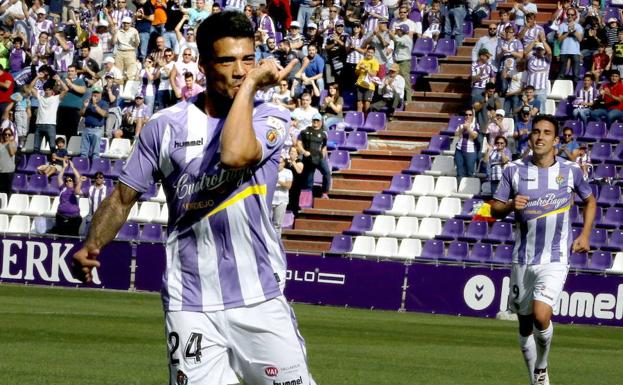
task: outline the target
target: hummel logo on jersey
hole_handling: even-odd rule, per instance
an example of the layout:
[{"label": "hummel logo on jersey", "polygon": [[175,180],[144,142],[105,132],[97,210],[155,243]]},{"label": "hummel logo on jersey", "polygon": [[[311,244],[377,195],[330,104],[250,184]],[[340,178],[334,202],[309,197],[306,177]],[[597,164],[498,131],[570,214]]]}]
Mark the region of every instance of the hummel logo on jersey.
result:
[{"label": "hummel logo on jersey", "polygon": [[273,385],[296,385],[303,384],[301,375],[299,378],[293,380],[281,382],[273,381]]},{"label": "hummel logo on jersey", "polygon": [[521,178],[521,181],[525,181],[532,182],[537,180],[534,178]]},{"label": "hummel logo on jersey", "polygon": [[174,141],[174,148],[181,148],[189,146],[201,146],[205,143],[203,137],[197,140],[184,141],[182,142]]}]

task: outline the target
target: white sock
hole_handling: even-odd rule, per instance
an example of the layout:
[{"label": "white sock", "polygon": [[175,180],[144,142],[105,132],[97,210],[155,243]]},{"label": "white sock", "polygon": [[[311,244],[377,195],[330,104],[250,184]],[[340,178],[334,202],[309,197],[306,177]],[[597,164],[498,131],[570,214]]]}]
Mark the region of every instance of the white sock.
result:
[{"label": "white sock", "polygon": [[526,337],[520,335],[519,338],[520,347],[528,370],[529,376],[531,383],[532,383],[534,379],[535,361],[536,363],[537,353],[534,335],[531,334],[530,336]]},{"label": "white sock", "polygon": [[539,330],[536,328],[533,329],[533,333],[535,337],[537,355],[535,369],[543,369],[547,368],[548,364],[548,356],[550,349],[552,339],[553,335],[553,322],[550,321],[550,325],[544,330]]}]

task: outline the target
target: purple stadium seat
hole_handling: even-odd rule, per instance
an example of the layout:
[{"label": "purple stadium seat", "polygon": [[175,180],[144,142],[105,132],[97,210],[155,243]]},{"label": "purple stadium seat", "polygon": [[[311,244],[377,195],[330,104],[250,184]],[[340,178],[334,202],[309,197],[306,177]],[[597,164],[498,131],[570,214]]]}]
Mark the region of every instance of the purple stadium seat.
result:
[{"label": "purple stadium seat", "polygon": [[444,245],[443,241],[435,240],[427,240],[424,244],[420,257],[427,259],[439,259],[444,257]]},{"label": "purple stadium seat", "polygon": [[346,111],[350,111],[355,109],[356,105],[356,96],[355,91],[351,90],[345,90],[342,94],[343,99],[344,101],[343,110]]},{"label": "purple stadium seat", "polygon": [[385,112],[370,112],[367,117],[365,122],[362,126],[358,128],[359,131],[374,132],[386,129],[387,122],[387,118]]},{"label": "purple stadium seat", "polygon": [[348,151],[335,150],[331,152],[329,158],[329,162],[333,170],[339,170],[350,167],[350,156]]},{"label": "purple stadium seat", "polygon": [[26,172],[26,168],[28,160],[28,155],[26,154],[21,154],[21,156],[16,154],[15,159],[15,171],[18,172]]},{"label": "purple stadium seat", "polygon": [[574,269],[584,270],[587,269],[588,265],[588,254],[586,253],[572,253],[569,257],[569,263],[571,268]]},{"label": "purple stadium seat", "polygon": [[425,56],[432,52],[434,48],[434,43],[433,38],[423,37],[418,38],[413,46],[412,53],[413,56]]},{"label": "purple stadium seat", "polygon": [[487,237],[488,231],[488,225],[486,222],[478,221],[472,221],[468,226],[465,233],[461,236],[458,237],[458,240],[466,242],[478,242]]},{"label": "purple stadium seat", "polygon": [[604,229],[615,229],[619,227],[623,226],[623,208],[619,207],[608,207],[600,222],[595,225],[598,227]]},{"label": "purple stadium seat", "polygon": [[612,154],[610,159],[606,160],[605,163],[619,165],[623,165],[623,140],[621,143],[617,144],[617,145]]},{"label": "purple stadium seat", "polygon": [[[22,193],[37,195],[43,194],[46,189],[48,185],[48,176],[39,174],[35,174],[30,176],[28,183],[25,187],[21,192]],[[54,178],[54,183],[56,183],[56,178]]]},{"label": "purple stadium seat", "polygon": [[608,239],[607,230],[603,229],[593,228],[590,236],[589,241],[591,249],[599,249],[607,245]]},{"label": "purple stadium seat", "polygon": [[611,157],[612,153],[612,147],[610,143],[604,143],[601,142],[593,144],[590,157],[591,163],[596,164],[603,163]]},{"label": "purple stadium seat", "polygon": [[443,151],[448,150],[452,142],[451,137],[444,135],[433,135],[430,139],[428,147],[424,150],[421,151],[421,153],[431,155],[440,155]]},{"label": "purple stadium seat", "polygon": [[571,102],[567,100],[561,100],[558,104],[556,108],[555,117],[559,119],[563,119],[568,117],[571,116],[573,108],[572,102]]},{"label": "purple stadium seat", "polygon": [[414,175],[423,173],[431,168],[431,159],[429,155],[425,154],[421,154],[417,155],[414,155],[412,158],[408,169],[403,170],[403,173]]},{"label": "purple stadium seat", "polygon": [[498,245],[493,256],[492,261],[495,263],[506,264],[510,264],[512,260],[513,246],[509,245]]},{"label": "purple stadium seat", "polygon": [[594,177],[597,179],[606,179],[610,178],[611,179],[616,177],[616,169],[614,165],[610,164],[600,164],[595,168]]},{"label": "purple stadium seat", "polygon": [[383,193],[392,194],[396,195],[397,194],[401,194],[411,189],[413,181],[410,175],[398,174],[393,176],[391,181],[390,188],[386,190],[383,190]]},{"label": "purple stadium seat", "polygon": [[140,241],[149,242],[156,242],[160,243],[164,241],[164,233],[161,224],[145,224],[139,238]]},{"label": "purple stadium seat", "polygon": [[595,142],[601,140],[601,138],[606,136],[607,132],[606,122],[592,121],[587,124],[587,126],[583,135],[579,137],[579,140],[585,142]]},{"label": "purple stadium seat", "polygon": [[415,74],[410,74],[410,83],[412,90],[417,83],[420,76],[421,75]]},{"label": "purple stadium seat", "polygon": [[618,252],[622,250],[623,250],[623,231],[619,230],[616,230],[611,233],[609,240],[608,245],[602,247],[601,249],[604,251]]},{"label": "purple stadium seat", "polygon": [[29,174],[36,173],[38,167],[47,163],[47,158],[45,155],[37,154],[33,154],[29,156],[29,157],[23,172]]},{"label": "purple stadium seat", "polygon": [[621,190],[620,186],[602,185],[599,191],[599,195],[597,199],[597,205],[604,207],[613,206],[621,204]]},{"label": "purple stadium seat", "polygon": [[471,21],[466,21],[464,22],[463,31],[465,38],[472,37],[473,37],[474,31],[473,25]]},{"label": "purple stadium seat", "polygon": [[47,188],[43,191],[44,196],[45,195],[56,196],[60,194],[60,188],[55,177],[53,177],[49,184],[48,182]]},{"label": "purple stadium seat", "polygon": [[612,7],[606,7],[605,11],[604,20],[608,20],[609,18],[613,18],[617,19],[620,24],[621,20],[619,16],[619,12],[618,8]]},{"label": "purple stadium seat", "polygon": [[373,199],[370,208],[363,210],[364,214],[376,215],[383,214],[386,210],[390,210],[392,206],[393,202],[393,196],[390,194],[376,194]]},{"label": "purple stadium seat", "polygon": [[414,7],[410,12],[408,18],[413,21],[416,22],[421,22],[422,17],[421,14],[421,13],[417,7]]},{"label": "purple stadium seat", "polygon": [[423,56],[417,60],[415,72],[416,73],[427,75],[437,73],[439,72],[439,66],[437,57],[429,56]]},{"label": "purple stadium seat", "polygon": [[352,111],[348,111],[344,116],[344,120],[343,122],[347,131],[351,131],[356,129],[364,124],[365,120],[363,112]]},{"label": "purple stadium seat", "polygon": [[121,229],[117,235],[115,239],[125,241],[130,241],[137,240],[139,235],[139,224],[131,222],[126,222]]},{"label": "purple stadium seat", "polygon": [[367,134],[366,132],[354,131],[349,134],[346,141],[343,145],[337,147],[341,150],[354,151],[367,148],[368,144]]},{"label": "purple stadium seat", "polygon": [[493,252],[491,244],[477,243],[472,246],[472,250],[465,261],[483,263],[491,262]]},{"label": "purple stadium seat", "polygon": [[126,160],[122,159],[119,159],[115,161],[113,166],[108,177],[113,177],[111,178],[117,179],[126,163]]},{"label": "purple stadium seat", "polygon": [[480,203],[482,203],[482,200],[474,199],[466,199],[463,203],[462,209],[460,214],[456,215],[455,218],[460,219],[467,220],[471,220],[473,216],[471,213],[475,204]]},{"label": "purple stadium seat", "polygon": [[83,196],[84,196],[88,195],[88,191],[92,184],[92,183],[91,179],[87,178],[82,182],[81,189],[82,193],[83,191]]},{"label": "purple stadium seat", "polygon": [[461,261],[467,258],[469,251],[469,246],[467,242],[453,241],[449,243],[447,254],[443,257],[439,258],[440,259],[454,261]]},{"label": "purple stadium seat", "polygon": [[445,221],[441,234],[435,236],[435,239],[449,241],[455,240],[464,233],[464,221],[460,219],[449,219]]},{"label": "purple stadium seat", "polygon": [[512,225],[506,222],[500,221],[493,223],[491,230],[486,238],[483,239],[482,242],[496,244],[511,242],[513,239],[512,229]]},{"label": "purple stadium seat", "polygon": [[623,142],[623,123],[619,122],[614,122],[610,127],[607,134],[602,140],[603,142],[607,142],[617,144]]},{"label": "purple stadium seat", "polygon": [[360,214],[353,217],[350,227],[346,230],[344,230],[342,234],[355,236],[364,234],[367,231],[371,230],[373,225],[373,216],[365,214]]},{"label": "purple stadium seat", "polygon": [[331,243],[330,249],[330,253],[338,254],[342,254],[349,253],[352,249],[353,245],[352,238],[347,235],[335,235]]},{"label": "purple stadium seat", "polygon": [[456,115],[452,115],[450,118],[447,129],[440,132],[443,134],[451,136],[455,134],[456,130],[460,124],[463,124],[465,120],[465,116]]},{"label": "purple stadium seat", "polygon": [[344,144],[346,140],[346,134],[344,131],[330,130],[329,130],[327,134],[327,146],[328,150],[334,150],[340,145]]},{"label": "purple stadium seat", "polygon": [[[87,175],[89,171],[90,167],[89,157],[84,157],[80,156],[78,157],[73,157],[72,161],[76,169],[80,174],[81,175]],[[71,175],[73,175],[73,169],[69,166],[66,171],[66,174]]]},{"label": "purple stadium seat", "polygon": [[455,40],[447,38],[443,38],[438,40],[437,44],[434,49],[429,55],[443,58],[444,57],[456,56],[456,49]]},{"label": "purple stadium seat", "polygon": [[597,251],[592,253],[588,267],[588,269],[593,270],[602,271],[611,268],[613,263],[613,258],[610,252]]},{"label": "purple stadium seat", "polygon": [[101,172],[106,176],[110,174],[111,170],[111,166],[110,159],[106,158],[97,158],[92,161],[90,171],[89,169],[88,175],[93,176],[94,176],[96,172]]},{"label": "purple stadium seat", "polygon": [[560,126],[564,128],[567,127],[572,128],[574,135],[575,139],[583,135],[584,133],[584,125],[582,121],[580,120],[566,120],[562,126]]},{"label": "purple stadium seat", "polygon": [[16,173],[15,172],[14,177],[12,183],[12,191],[15,193],[21,193],[27,188],[28,182],[26,174]]}]

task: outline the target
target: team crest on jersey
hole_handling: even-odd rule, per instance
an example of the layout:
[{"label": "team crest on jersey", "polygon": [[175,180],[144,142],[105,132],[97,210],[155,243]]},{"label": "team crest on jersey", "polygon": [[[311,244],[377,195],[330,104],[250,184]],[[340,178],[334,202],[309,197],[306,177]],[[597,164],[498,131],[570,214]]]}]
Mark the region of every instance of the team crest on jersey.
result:
[{"label": "team crest on jersey", "polygon": [[565,179],[562,175],[558,175],[556,178],[556,183],[560,186],[564,185]]},{"label": "team crest on jersey", "polygon": [[267,117],[266,125],[271,128],[266,134],[267,145],[271,146],[275,145],[279,140],[281,138],[285,136],[285,127],[284,123],[281,119],[271,116]]},{"label": "team crest on jersey", "polygon": [[186,374],[183,371],[179,370],[178,369],[176,377],[176,381],[177,385],[187,385],[188,383],[188,378]]}]

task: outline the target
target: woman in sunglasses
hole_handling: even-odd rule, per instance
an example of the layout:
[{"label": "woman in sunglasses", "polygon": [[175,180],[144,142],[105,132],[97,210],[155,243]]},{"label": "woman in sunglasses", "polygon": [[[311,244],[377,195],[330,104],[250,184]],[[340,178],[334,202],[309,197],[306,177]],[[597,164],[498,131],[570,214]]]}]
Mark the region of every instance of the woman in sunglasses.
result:
[{"label": "woman in sunglasses", "polygon": [[14,133],[11,128],[7,128],[2,131],[0,139],[0,193],[5,193],[10,197],[13,178],[15,170],[15,155],[17,151],[17,146],[15,140]]},{"label": "woman in sunglasses", "polygon": [[474,118],[474,109],[467,109],[465,112],[464,122],[458,126],[455,135],[458,139],[456,143],[454,158],[455,162],[457,177],[457,183],[460,183],[461,178],[466,177],[470,177],[474,174],[475,166],[477,162],[477,152],[479,147],[476,140],[479,134],[479,128]]},{"label": "woman in sunglasses", "polygon": [[[82,183],[81,176],[71,160],[64,159],[63,162],[63,167],[57,178],[57,182],[60,189],[58,211],[57,209],[55,227],[49,232],[62,235],[78,236],[80,227],[82,223],[82,218],[80,214],[79,198],[82,194]],[[73,175],[65,175],[68,167],[72,167]]]}]

